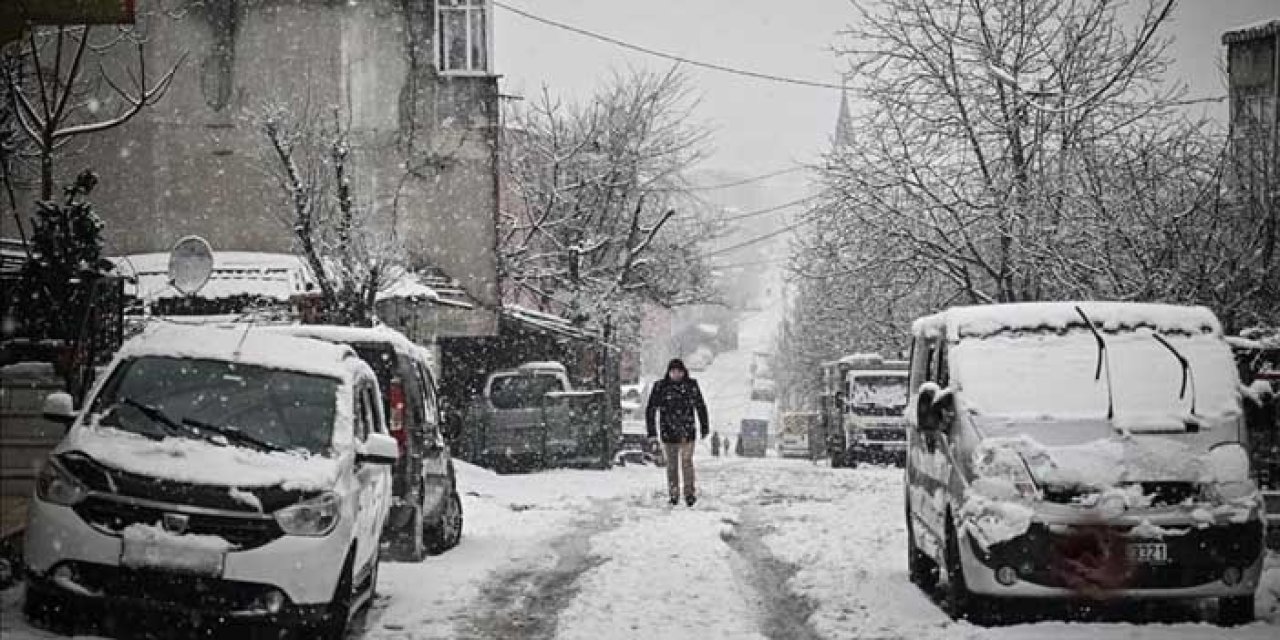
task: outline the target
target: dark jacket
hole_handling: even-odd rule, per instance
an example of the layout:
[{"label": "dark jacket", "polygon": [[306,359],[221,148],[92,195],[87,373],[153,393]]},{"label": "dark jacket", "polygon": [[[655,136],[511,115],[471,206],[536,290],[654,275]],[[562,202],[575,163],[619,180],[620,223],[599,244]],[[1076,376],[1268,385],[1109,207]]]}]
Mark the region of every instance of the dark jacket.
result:
[{"label": "dark jacket", "polygon": [[697,382],[687,375],[679,381],[674,381],[668,376],[656,382],[651,390],[645,414],[648,437],[655,437],[658,433],[656,427],[658,423],[656,419],[660,419],[662,442],[670,444],[693,442],[697,437],[695,414],[701,425],[701,432],[704,437],[709,431],[709,420],[706,405]]}]

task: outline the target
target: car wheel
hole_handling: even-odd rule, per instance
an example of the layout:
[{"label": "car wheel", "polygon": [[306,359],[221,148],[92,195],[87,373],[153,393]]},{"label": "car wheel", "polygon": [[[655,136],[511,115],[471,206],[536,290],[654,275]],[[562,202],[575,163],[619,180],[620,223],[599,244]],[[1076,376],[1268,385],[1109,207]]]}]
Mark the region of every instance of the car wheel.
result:
[{"label": "car wheel", "polygon": [[65,633],[73,630],[75,613],[64,598],[35,587],[28,582],[23,603],[23,612],[29,622],[38,627],[52,631]]},{"label": "car wheel", "polygon": [[455,490],[451,492],[442,509],[439,522],[428,528],[426,538],[428,551],[434,555],[444,553],[458,544],[462,536],[463,520],[463,513],[460,498]]},{"label": "car wheel", "polygon": [[1220,598],[1218,602],[1218,614],[1217,623],[1221,626],[1237,626],[1247,624],[1255,620],[1254,611],[1255,599],[1253,595]]},{"label": "car wheel", "polygon": [[348,556],[343,566],[341,575],[332,601],[329,607],[329,619],[318,636],[324,640],[343,640],[346,635],[352,614],[352,608],[356,599],[356,587],[354,583],[354,550]]},{"label": "car wheel", "polygon": [[831,455],[831,468],[841,468],[845,466],[845,462],[844,455],[834,451]]},{"label": "car wheel", "polygon": [[959,538],[948,516],[945,549],[945,561],[947,572],[946,600],[948,611],[953,619],[965,619],[974,624],[984,626],[991,625],[993,608],[989,598],[973,593],[968,589],[960,557]]},{"label": "car wheel", "polygon": [[935,560],[919,549],[915,540],[913,523],[908,504],[907,513],[908,569],[910,581],[927,594],[931,594],[936,590],[939,580],[939,568]]}]

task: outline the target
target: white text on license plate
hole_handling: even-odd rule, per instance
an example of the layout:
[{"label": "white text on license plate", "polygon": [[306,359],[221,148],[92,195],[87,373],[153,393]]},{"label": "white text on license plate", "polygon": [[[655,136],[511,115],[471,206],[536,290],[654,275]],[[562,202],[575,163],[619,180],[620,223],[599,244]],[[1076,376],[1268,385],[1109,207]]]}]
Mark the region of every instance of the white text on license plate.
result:
[{"label": "white text on license plate", "polygon": [[1128,545],[1127,549],[1129,560],[1136,563],[1143,564],[1163,564],[1168,562],[1168,556],[1167,545],[1164,543],[1135,543]]}]

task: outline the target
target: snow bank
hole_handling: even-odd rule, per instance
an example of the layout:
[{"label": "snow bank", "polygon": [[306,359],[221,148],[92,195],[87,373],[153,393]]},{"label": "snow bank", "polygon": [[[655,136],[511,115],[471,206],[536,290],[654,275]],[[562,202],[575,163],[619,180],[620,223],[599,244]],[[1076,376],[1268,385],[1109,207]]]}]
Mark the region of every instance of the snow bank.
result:
[{"label": "snow bank", "polygon": [[1011,483],[987,480],[990,485],[981,488],[988,491],[995,487],[999,487],[998,497],[993,499],[983,495],[976,485],[967,492],[965,501],[957,514],[961,528],[984,548],[1023,535],[1030,527],[1034,511],[1028,504],[1011,500],[1016,495],[1016,491]]},{"label": "snow bank", "polygon": [[73,429],[58,448],[57,453],[78,451],[105,465],[133,473],[183,482],[244,487],[257,487],[281,485],[290,490],[318,490],[332,486],[338,474],[338,461],[328,457],[281,452],[262,452],[241,447],[221,446],[202,440],[173,437],[158,441],[140,435],[106,426],[81,425]]},{"label": "snow bank", "polygon": [[176,534],[166,531],[157,525],[133,524],[122,530],[122,547],[121,564],[126,567],[143,568],[162,567],[166,569],[214,575],[220,574],[223,568],[223,555],[237,547],[219,536],[190,534]]}]

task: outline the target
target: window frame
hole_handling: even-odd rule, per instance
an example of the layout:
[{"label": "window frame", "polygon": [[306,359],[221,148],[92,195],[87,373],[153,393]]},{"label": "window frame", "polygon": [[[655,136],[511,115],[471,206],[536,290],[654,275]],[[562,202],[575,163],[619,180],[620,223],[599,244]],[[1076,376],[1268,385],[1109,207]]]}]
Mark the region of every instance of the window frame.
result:
[{"label": "window frame", "polygon": [[[433,53],[436,71],[440,76],[465,77],[487,77],[493,75],[494,46],[494,9],[493,0],[455,0],[464,4],[445,4],[450,0],[434,0],[435,42],[433,48]],[[452,11],[463,11],[468,17],[465,38],[468,63],[466,69],[446,69],[445,64],[445,57],[443,52],[446,40],[444,15]],[[471,13],[480,13],[484,21],[483,30],[485,41],[483,49],[485,60],[477,69],[472,58],[473,48],[472,43]]]}]

